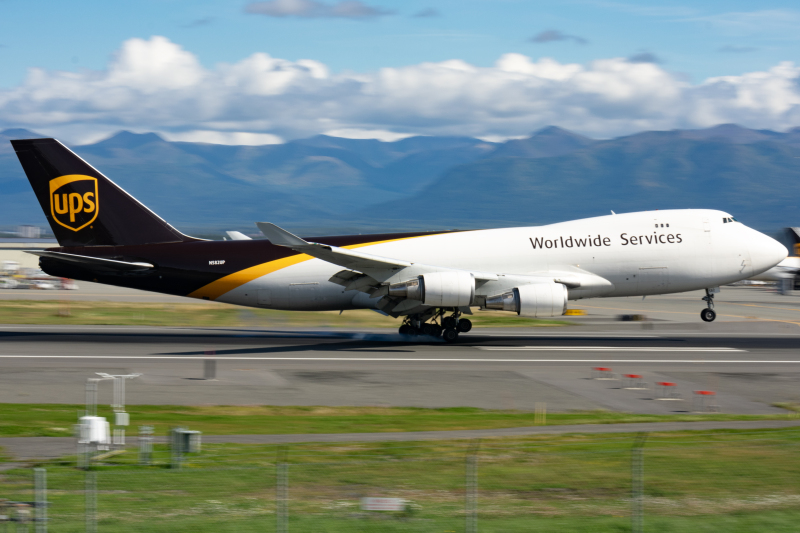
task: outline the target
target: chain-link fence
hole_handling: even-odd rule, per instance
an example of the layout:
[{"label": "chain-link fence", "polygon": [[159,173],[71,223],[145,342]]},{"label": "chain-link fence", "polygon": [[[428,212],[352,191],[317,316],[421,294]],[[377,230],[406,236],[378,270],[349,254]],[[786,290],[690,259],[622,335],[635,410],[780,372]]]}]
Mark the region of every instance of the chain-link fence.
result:
[{"label": "chain-link fence", "polygon": [[[289,448],[249,445],[211,445],[176,469],[170,467],[166,450],[154,465],[140,466],[135,463],[97,464],[85,471],[66,464],[47,466],[47,527],[56,532],[183,532],[423,532],[636,531],[796,531],[800,512],[800,430],[782,430],[755,433],[659,434],[599,438],[580,435],[472,442],[295,445]],[[28,468],[0,472],[0,498],[15,502],[35,501],[34,472]],[[44,531],[32,520],[5,524],[10,531]]]}]

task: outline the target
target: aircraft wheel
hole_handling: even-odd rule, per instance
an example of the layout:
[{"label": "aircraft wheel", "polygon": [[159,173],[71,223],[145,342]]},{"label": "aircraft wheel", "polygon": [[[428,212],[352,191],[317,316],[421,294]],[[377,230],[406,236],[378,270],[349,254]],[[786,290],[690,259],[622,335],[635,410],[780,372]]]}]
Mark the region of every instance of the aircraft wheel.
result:
[{"label": "aircraft wheel", "polygon": [[399,334],[403,335],[407,335],[411,334],[410,330],[412,326],[405,325],[401,325],[399,328]]},{"label": "aircraft wheel", "polygon": [[451,328],[445,328],[442,333],[442,337],[446,342],[451,343],[456,341],[458,337],[458,330]]},{"label": "aircraft wheel", "polygon": [[472,328],[472,322],[468,319],[462,319],[458,321],[457,328],[460,332],[464,333],[469,332]]},{"label": "aircraft wheel", "polygon": [[701,319],[706,322],[712,322],[716,319],[716,314],[714,310],[710,309],[706,308],[708,309],[703,309],[701,312]]},{"label": "aircraft wheel", "polygon": [[457,323],[454,317],[450,316],[442,318],[442,327],[446,329],[455,329],[457,324]]},{"label": "aircraft wheel", "polygon": [[427,323],[422,325],[422,332],[424,335],[431,336],[436,336],[437,331],[436,330],[437,326],[433,324]]}]

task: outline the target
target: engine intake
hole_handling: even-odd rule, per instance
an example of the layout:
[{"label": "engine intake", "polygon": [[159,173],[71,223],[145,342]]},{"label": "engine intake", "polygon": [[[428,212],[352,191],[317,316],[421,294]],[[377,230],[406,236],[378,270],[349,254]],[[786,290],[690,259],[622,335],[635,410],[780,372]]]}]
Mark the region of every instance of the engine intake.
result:
[{"label": "engine intake", "polygon": [[568,300],[568,292],[565,285],[558,283],[536,283],[515,288],[505,293],[486,298],[485,308],[516,312],[518,315],[535,318],[559,316],[565,313]]},{"label": "engine intake", "polygon": [[434,307],[457,307],[468,306],[473,303],[475,290],[475,281],[473,276],[468,272],[453,271],[455,272],[438,272],[423,274],[414,279],[389,286],[389,296],[406,298],[420,301],[424,304]]}]

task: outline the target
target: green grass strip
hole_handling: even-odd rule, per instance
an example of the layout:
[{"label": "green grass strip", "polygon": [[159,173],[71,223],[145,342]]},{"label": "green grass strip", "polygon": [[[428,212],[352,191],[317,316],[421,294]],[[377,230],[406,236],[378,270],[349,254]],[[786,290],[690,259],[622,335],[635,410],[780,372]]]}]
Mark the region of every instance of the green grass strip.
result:
[{"label": "green grass strip", "polygon": [[[535,414],[530,412],[457,408],[427,409],[423,408],[349,407],[211,406],[128,405],[132,427],[147,425],[155,426],[157,434],[163,435],[172,426],[183,425],[210,435],[251,434],[304,434],[400,432],[507,428],[537,425]],[[0,404],[0,436],[68,436],[84,407],[80,405],[58,404]],[[640,422],[672,422],[754,420],[774,420],[797,417],[796,413],[770,415],[696,414],[649,415],[600,411],[547,414],[546,425],[631,423]],[[100,406],[97,414],[113,419],[113,414],[109,406]]]}]

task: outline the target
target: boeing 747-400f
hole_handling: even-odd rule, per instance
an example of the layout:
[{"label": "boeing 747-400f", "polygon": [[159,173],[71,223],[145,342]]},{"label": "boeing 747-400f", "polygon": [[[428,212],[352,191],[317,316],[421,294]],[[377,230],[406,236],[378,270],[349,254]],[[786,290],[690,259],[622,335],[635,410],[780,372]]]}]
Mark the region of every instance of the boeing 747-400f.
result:
[{"label": "boeing 747-400f", "polygon": [[667,210],[612,215],[541,226],[483,230],[321,237],[304,240],[271,223],[256,224],[268,240],[209,241],[183,235],[55,139],[32,139],[11,141],[60,246],[32,253],[39,255],[41,268],[50,275],[246,306],[297,311],[373,309],[403,320],[400,333],[440,335],[448,342],[472,327],[465,317],[474,308],[501,310],[527,317],[552,317],[564,314],[569,300],[599,297],[650,295],[706,289],[702,320],[714,321],[713,299],[716,287],[754,276],[771,268],[788,256],[784,245],[736,221],[729,213],[712,210]]}]

